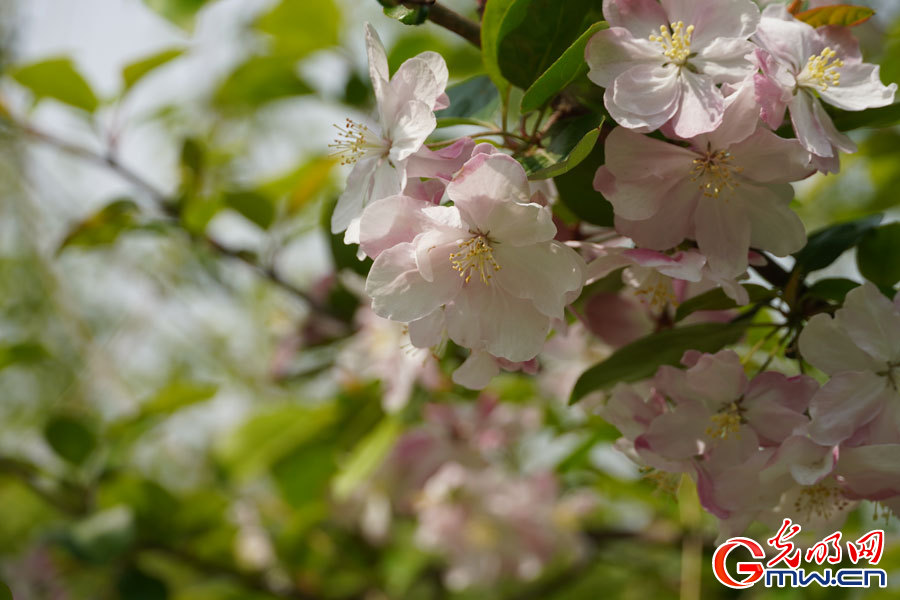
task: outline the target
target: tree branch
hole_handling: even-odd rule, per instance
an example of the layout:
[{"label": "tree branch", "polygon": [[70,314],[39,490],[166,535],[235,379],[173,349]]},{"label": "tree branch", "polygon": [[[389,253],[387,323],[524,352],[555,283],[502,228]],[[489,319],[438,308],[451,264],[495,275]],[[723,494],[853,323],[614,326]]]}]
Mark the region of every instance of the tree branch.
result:
[{"label": "tree branch", "polygon": [[447,29],[455,33],[468,41],[478,48],[481,49],[481,29],[479,24],[451,10],[436,2],[434,2],[431,7],[428,17],[430,21]]},{"label": "tree branch", "polygon": [[[74,144],[28,125],[10,121],[29,137],[53,147],[63,152],[99,166],[107,167],[124,179],[150,196],[167,216],[179,222],[181,218],[180,210],[177,201],[120,162],[116,156],[110,153],[104,155],[85,147]],[[211,237],[194,233],[184,229],[190,236],[192,240],[210,247],[223,256],[243,263],[271,282],[304,302],[316,313],[337,320],[337,315],[326,305],[318,301],[303,290],[290,283],[277,272],[274,267],[262,265],[246,253],[227,247]]]}]

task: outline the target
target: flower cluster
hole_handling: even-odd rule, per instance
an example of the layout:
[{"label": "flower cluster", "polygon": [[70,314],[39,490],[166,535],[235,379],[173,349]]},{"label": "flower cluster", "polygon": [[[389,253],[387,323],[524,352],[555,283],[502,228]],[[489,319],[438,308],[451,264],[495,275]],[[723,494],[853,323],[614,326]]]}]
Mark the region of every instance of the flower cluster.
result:
[{"label": "flower cluster", "polygon": [[425,424],[406,433],[396,444],[390,456],[357,500],[363,505],[361,525],[367,536],[377,543],[385,538],[391,519],[412,516],[416,522],[416,545],[447,560],[446,584],[454,590],[489,584],[507,576],[528,581],[537,577],[549,563],[559,562],[579,546],[578,524],[596,505],[593,494],[582,489],[563,494],[557,477],[546,469],[524,474],[514,465],[514,456],[541,425],[540,413],[534,409],[524,409],[487,400],[467,406],[428,405]]},{"label": "flower cluster", "polygon": [[540,351],[554,322],[563,322],[565,307],[579,296],[585,279],[585,263],[575,251],[554,239],[557,230],[541,189],[532,189],[523,167],[512,157],[495,151],[495,147],[465,139],[435,152],[424,145],[425,139],[435,126],[434,109],[447,105],[442,94],[447,72],[440,57],[421,55],[406,62],[387,84],[384,49],[372,27],[366,29],[371,71],[385,134],[352,143],[348,160],[358,160],[331,222],[336,231],[347,228],[346,241],[359,242],[361,253],[375,260],[365,285],[376,315],[408,325],[411,344],[419,349],[441,346],[446,338],[471,351],[467,361],[454,373],[454,381],[472,388],[483,388],[501,368],[527,368]]},{"label": "flower cluster", "polygon": [[[695,244],[711,274],[721,282],[740,278],[747,268],[750,247],[784,257],[802,248],[806,241],[803,225],[789,207],[794,192],[789,184],[818,171],[837,171],[839,150],[854,152],[854,143],[836,129],[821,102],[853,111],[892,104],[897,84],[881,85],[878,66],[863,63],[856,43],[846,27],[815,28],[794,18],[782,4],[771,4],[762,12],[749,0],[604,0],[603,9],[611,28],[596,33],[585,50],[591,80],[605,88],[605,106],[619,125],[606,139],[606,164],[598,170],[594,185],[614,207],[617,231],[631,238],[638,247],[674,255]],[[772,132],[780,126],[788,109],[797,139],[783,139]],[[732,284],[723,286],[738,302],[746,302],[746,296]],[[657,130],[672,141],[642,135]]]},{"label": "flower cluster", "polygon": [[869,283],[849,293],[845,305],[833,318],[823,314],[812,319],[800,338],[804,357],[832,377],[821,389],[815,380],[805,375],[790,377],[768,370],[748,379],[737,355],[729,349],[708,355],[689,350],[681,361],[685,368],[661,367],[650,384],[617,385],[599,412],[623,433],[618,447],[658,477],[686,473],[695,480],[703,507],[720,519],[722,537],[740,534],[754,519],[776,524],[784,517],[822,529],[838,528],[850,509],[861,499],[879,502],[896,511],[900,506],[900,394],[896,383],[900,370],[900,293],[893,304]]}]

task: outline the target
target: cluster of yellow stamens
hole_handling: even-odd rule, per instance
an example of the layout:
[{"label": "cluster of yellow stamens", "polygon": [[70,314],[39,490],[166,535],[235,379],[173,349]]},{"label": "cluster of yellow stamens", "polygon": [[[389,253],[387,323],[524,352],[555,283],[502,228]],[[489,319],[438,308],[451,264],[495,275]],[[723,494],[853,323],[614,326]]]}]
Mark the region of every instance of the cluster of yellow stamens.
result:
[{"label": "cluster of yellow stamens", "polygon": [[798,513],[802,513],[808,519],[813,516],[823,519],[829,519],[834,512],[844,510],[849,504],[839,488],[820,483],[801,490],[794,504],[794,508]]},{"label": "cluster of yellow stamens", "polygon": [[663,51],[663,55],[667,57],[670,61],[680,66],[684,65],[687,61],[691,54],[691,38],[695,27],[692,25],[685,27],[684,21],[672,22],[670,27],[660,25],[660,35],[652,34],[649,37],[650,41],[661,44]]},{"label": "cluster of yellow stamens", "polygon": [[691,172],[691,181],[700,181],[700,188],[706,197],[718,198],[721,193],[726,190],[730,191],[735,189],[739,184],[732,175],[736,173],[740,173],[744,168],[733,165],[734,156],[728,150],[719,150],[713,152],[709,152],[704,156],[693,160],[693,166]]},{"label": "cluster of yellow stamens", "polygon": [[717,413],[710,417],[711,424],[706,430],[706,434],[714,439],[727,439],[732,434],[738,435],[742,421],[740,409],[737,402],[732,403]]},{"label": "cluster of yellow stamens", "polygon": [[825,47],[819,55],[814,55],[809,58],[806,66],[798,78],[802,85],[818,86],[822,91],[826,90],[831,86],[840,86],[840,74],[837,70],[845,65],[843,60],[835,58],[837,53],[829,47]]},{"label": "cluster of yellow stamens", "polygon": [[500,270],[500,266],[493,257],[492,247],[485,236],[479,235],[458,243],[459,251],[450,254],[451,265],[467,283],[471,280],[473,272],[477,273],[483,283],[488,284],[493,272]]},{"label": "cluster of yellow stamens", "polygon": [[647,480],[655,484],[658,491],[675,496],[677,492],[678,486],[680,482],[680,476],[673,473],[663,472],[650,467],[640,467],[640,473],[643,479]]},{"label": "cluster of yellow stamens", "polygon": [[339,132],[334,143],[328,145],[334,149],[334,154],[341,157],[341,165],[353,165],[372,150],[383,146],[379,142],[379,138],[364,124],[357,123],[348,118],[343,126],[335,124],[334,126]]},{"label": "cluster of yellow stamens", "polygon": [[677,299],[671,282],[671,278],[654,271],[639,285],[636,294],[640,301],[647,305],[652,309],[656,310],[660,310],[668,304],[677,305]]}]

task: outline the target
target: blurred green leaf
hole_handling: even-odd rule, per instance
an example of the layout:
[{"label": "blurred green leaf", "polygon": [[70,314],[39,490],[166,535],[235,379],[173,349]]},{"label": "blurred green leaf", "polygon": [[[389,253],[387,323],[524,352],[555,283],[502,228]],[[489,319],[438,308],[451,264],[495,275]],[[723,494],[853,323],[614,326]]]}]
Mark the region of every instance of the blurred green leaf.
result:
[{"label": "blurred green leaf", "polygon": [[118,505],[98,512],[74,524],[69,531],[67,541],[69,547],[79,558],[97,564],[105,564],[121,556],[135,541],[134,515],[127,506]]},{"label": "blurred green leaf", "polygon": [[14,600],[11,592],[8,586],[0,579],[0,600]]},{"label": "blurred green leaf", "polygon": [[97,446],[97,439],[92,427],[83,419],[67,415],[57,415],[50,418],[44,427],[44,437],[58,456],[75,465],[80,465],[87,459]]},{"label": "blurred green leaf", "polygon": [[300,508],[308,504],[324,500],[329,483],[337,467],[335,459],[337,449],[332,441],[326,440],[302,445],[272,465],[272,475],[285,501],[295,508]]},{"label": "blurred green leaf", "polygon": [[341,466],[340,471],[333,484],[333,489],[336,499],[340,501],[348,499],[358,486],[370,476],[388,454],[402,431],[402,426],[396,419],[386,418],[354,448],[347,459]]},{"label": "blurred green leaf", "polygon": [[122,198],[113,201],[83,221],[73,227],[59,245],[58,252],[72,246],[90,247],[113,244],[123,232],[135,229],[138,225],[138,216],[140,212],[138,205],[132,199]]},{"label": "blurred green leaf", "polygon": [[223,197],[225,205],[233,209],[263,229],[268,229],[274,221],[276,216],[275,206],[269,197],[256,191],[248,190],[243,191],[234,191],[226,192]]},{"label": "blurred green leaf", "polygon": [[12,365],[20,363],[34,363],[46,359],[50,356],[47,351],[42,345],[32,342],[21,342],[19,343],[0,344],[0,370]]},{"label": "blurred green leaf", "polygon": [[517,0],[492,0],[487,3],[482,18],[481,33],[482,56],[487,74],[497,87],[503,90],[508,88],[508,83],[501,71],[499,64],[499,49],[501,28],[504,20]]},{"label": "blurred green leaf", "polygon": [[876,13],[873,9],[866,7],[840,4],[820,7],[797,13],[793,16],[798,19],[814,27],[829,26],[835,26],[852,27],[863,23],[871,18]]},{"label": "blurred green leaf", "polygon": [[122,73],[124,84],[123,93],[127,92],[143,78],[159,67],[169,62],[182,55],[184,51],[181,49],[168,49],[125,66]]},{"label": "blurred green leaf", "polygon": [[222,442],[218,448],[217,455],[224,465],[238,479],[245,478],[268,470],[272,465],[321,432],[335,421],[337,414],[335,408],[330,404],[311,408],[295,406],[288,406],[269,411],[251,418]]},{"label": "blurred green leaf", "polygon": [[197,12],[212,0],[144,0],[144,3],[150,8],[173,23],[184,29],[191,29]]},{"label": "blurred green leaf", "polygon": [[795,269],[804,272],[809,272],[824,268],[832,264],[836,260],[847,250],[857,245],[865,234],[879,225],[883,217],[881,214],[868,216],[850,222],[836,224],[822,229],[810,235],[806,246],[794,255],[796,262]]},{"label": "blurred green leaf", "polygon": [[52,98],[69,105],[92,113],[98,106],[98,101],[93,91],[69,58],[57,58],[43,61],[15,68],[10,74],[19,83],[31,90],[35,97],[36,101],[45,98]]},{"label": "blurred green leaf", "polygon": [[131,566],[120,575],[116,584],[116,588],[122,600],[166,600],[169,596],[168,586],[161,580],[144,572],[135,566]]},{"label": "blurred green leaf", "polygon": [[857,248],[856,262],[862,275],[867,279],[880,287],[889,288],[894,286],[900,279],[900,223],[893,222],[868,231],[862,238]]},{"label": "blurred green leaf", "polygon": [[578,76],[587,72],[588,68],[585,59],[585,49],[588,42],[595,33],[609,27],[605,20],[594,24],[586,31],[527,89],[521,103],[521,111],[525,113],[539,108],[574,81]]},{"label": "blurred green leaf", "polygon": [[[680,304],[676,312],[675,321],[680,321],[696,311],[709,311],[726,310],[740,308],[731,298],[727,296],[722,288],[715,288],[693,297]],[[748,291],[750,305],[775,298],[777,294],[775,290],[754,284],[744,284],[743,287]]]},{"label": "blurred green leaf", "polygon": [[298,76],[295,59],[290,57],[272,56],[256,56],[250,58],[240,65],[224,80],[215,93],[213,101],[219,107],[229,110],[251,110],[273,101],[295,96],[311,94],[315,91]]},{"label": "blurred green leaf", "polygon": [[218,390],[217,384],[179,379],[171,382],[160,390],[147,402],[142,405],[141,409],[143,414],[148,415],[170,414],[188,406],[206,401],[214,397]]},{"label": "blurred green leaf", "polygon": [[587,370],[579,378],[575,385],[569,403],[575,403],[590,393],[608,388],[619,382],[632,382],[652,377],[661,365],[678,365],[686,351],[691,350],[713,353],[728,345],[736,343],[743,336],[748,324],[743,322],[733,323],[704,323],[667,330],[649,335],[621,348],[608,358]]},{"label": "blurred green leaf", "polygon": [[594,0],[569,0],[562,2],[555,0],[515,0],[504,17],[498,33],[497,57],[499,68],[505,78],[522,89],[527,89],[594,23],[603,19],[600,8]]},{"label": "blurred green leaf", "polygon": [[263,183],[258,186],[260,192],[275,197],[286,197],[286,213],[291,216],[304,209],[333,188],[333,171],[338,162],[337,158],[333,156],[316,156],[303,163],[296,169],[286,174]]},{"label": "blurred green leaf", "polygon": [[883,128],[890,127],[900,124],[900,103],[859,111],[848,111],[837,109],[829,110],[836,128],[840,131],[848,131],[863,128]]},{"label": "blurred green leaf", "polygon": [[470,44],[460,42],[456,40],[447,41],[434,35],[430,28],[407,28],[395,39],[388,52],[388,63],[390,72],[394,74],[405,61],[423,52],[429,51],[438,53],[444,58],[452,77],[456,80],[463,80],[484,72],[480,51]]},{"label": "blurred green leaf", "polygon": [[529,179],[534,180],[538,180],[554,178],[568,173],[588,157],[594,149],[600,134],[599,126],[597,128],[590,130],[577,144],[566,158],[548,167],[546,167],[529,175]]},{"label": "blurred green leaf", "polygon": [[841,278],[826,278],[813,283],[805,292],[805,296],[821,300],[831,301],[839,304],[843,303],[847,293],[861,284],[859,282]]},{"label": "blurred green leaf", "polygon": [[456,118],[489,119],[496,113],[500,103],[499,92],[493,82],[488,76],[481,75],[469,79],[449,87],[446,92],[450,100],[449,107],[434,114],[440,119]]},{"label": "blurred green leaf", "polygon": [[274,50],[278,53],[289,56],[296,60],[312,52],[335,45],[339,42],[341,26],[341,14],[334,0],[282,0],[275,8],[260,17],[255,24],[256,29],[272,36]]}]

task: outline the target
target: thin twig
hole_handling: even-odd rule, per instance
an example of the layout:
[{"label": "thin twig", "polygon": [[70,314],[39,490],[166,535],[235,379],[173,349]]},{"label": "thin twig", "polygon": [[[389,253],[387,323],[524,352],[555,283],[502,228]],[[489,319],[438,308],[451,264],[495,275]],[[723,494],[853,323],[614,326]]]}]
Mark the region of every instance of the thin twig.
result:
[{"label": "thin twig", "polygon": [[481,48],[481,29],[479,24],[440,4],[433,0],[405,0],[400,3],[406,6],[429,6],[428,20],[460,36],[478,48]]}]

